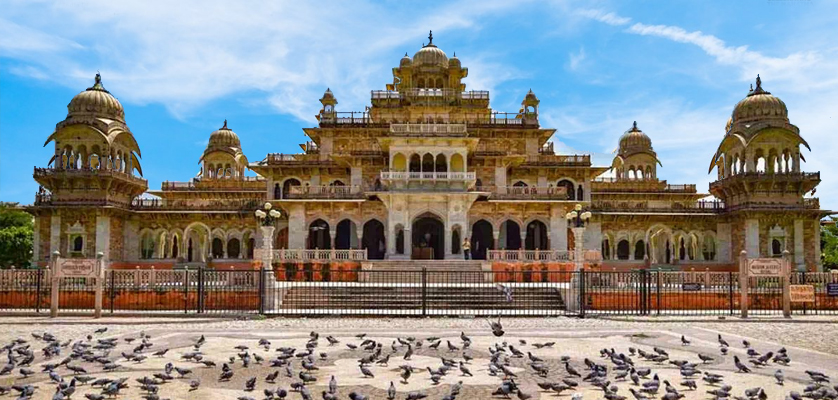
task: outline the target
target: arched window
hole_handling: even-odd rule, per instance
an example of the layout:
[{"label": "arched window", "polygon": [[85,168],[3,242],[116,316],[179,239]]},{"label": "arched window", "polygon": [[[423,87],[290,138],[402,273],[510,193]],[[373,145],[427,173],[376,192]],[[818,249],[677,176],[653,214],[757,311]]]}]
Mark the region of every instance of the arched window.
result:
[{"label": "arched window", "polygon": [[213,258],[224,258],[223,243],[222,239],[218,238],[214,238],[212,241],[212,254]]},{"label": "arched window", "polygon": [[456,228],[456,229],[452,231],[451,242],[451,249],[452,254],[460,254],[461,241],[460,236],[459,228]]},{"label": "arched window", "polygon": [[434,171],[437,172],[448,172],[447,170],[448,166],[447,165],[447,161],[445,155],[441,154],[438,154],[435,161],[435,166]]},{"label": "arched window", "polygon": [[393,170],[402,172],[406,170],[406,160],[404,155],[400,153],[397,153],[393,158]]},{"label": "arched window", "polygon": [[336,180],[331,183],[330,182],[330,186],[345,186],[345,184],[340,180]]},{"label": "arched window", "polygon": [[248,259],[252,259],[254,255],[255,239],[251,237],[251,238],[248,239],[247,252],[247,257]]},{"label": "arched window", "polygon": [[780,241],[780,240],[776,239],[772,239],[772,255],[775,256],[780,256],[782,253],[782,245]]},{"label": "arched window", "polygon": [[576,190],[575,186],[571,181],[567,180],[559,180],[556,186],[559,187],[565,188],[565,190],[567,194],[567,199],[570,200],[576,200]]},{"label": "arched window", "polygon": [[462,155],[456,153],[451,156],[451,171],[454,172],[465,172],[464,167],[465,169]]},{"label": "arched window", "polygon": [[410,158],[409,167],[409,171],[412,172],[420,172],[421,170],[421,159],[419,155],[417,154],[413,154]]},{"label": "arched window", "polygon": [[714,260],[716,252],[715,245],[715,241],[713,237],[709,235],[705,235],[703,245],[703,255],[705,260]]},{"label": "arched window", "polygon": [[281,189],[279,183],[276,183],[275,182],[273,195],[274,199],[281,199],[282,195]]},{"label": "arched window", "polygon": [[619,241],[617,247],[617,259],[620,260],[628,260],[629,258],[630,245],[628,241],[629,240],[623,240]]},{"label": "arched window", "polygon": [[227,244],[227,258],[239,258],[240,252],[240,243],[239,239],[235,238],[231,238]]},{"label": "arched window", "polygon": [[179,254],[179,239],[177,235],[174,235],[172,241],[172,248],[171,257],[174,258],[178,258]]},{"label": "arched window", "polygon": [[73,240],[73,252],[82,252],[84,248],[84,240],[82,236],[76,236]]},{"label": "arched window", "polygon": [[528,186],[525,182],[521,181],[517,181],[514,185],[513,183],[513,187],[526,187]]},{"label": "arched window", "polygon": [[646,246],[643,240],[638,240],[635,245],[634,254],[634,259],[637,260],[643,260],[645,257]]},{"label": "arched window", "polygon": [[579,185],[578,188],[576,196],[576,200],[583,201],[584,199],[584,191],[582,185]]},{"label": "arched window", "polygon": [[422,171],[425,172],[433,172],[434,170],[434,156],[429,153],[427,153],[423,156],[422,161]]},{"label": "arched window", "polygon": [[687,255],[686,248],[686,246],[684,238],[681,238],[678,252],[679,254],[679,259],[681,260],[685,260]]},{"label": "arched window", "polygon": [[297,179],[291,178],[292,179],[288,179],[283,182],[282,191],[282,198],[287,198],[287,197],[291,192],[291,188],[297,186],[295,187],[301,186],[301,182]]},{"label": "arched window", "polygon": [[397,228],[396,239],[396,253],[399,254],[404,254],[404,232],[403,230],[401,227]]}]

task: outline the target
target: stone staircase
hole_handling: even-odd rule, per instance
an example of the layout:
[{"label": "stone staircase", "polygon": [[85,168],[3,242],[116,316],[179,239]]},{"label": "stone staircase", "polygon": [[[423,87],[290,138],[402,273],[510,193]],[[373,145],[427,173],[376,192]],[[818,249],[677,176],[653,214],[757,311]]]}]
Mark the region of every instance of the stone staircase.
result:
[{"label": "stone staircase", "polygon": [[492,282],[491,274],[485,275],[481,268],[482,262],[478,260],[402,260],[398,261],[385,260],[381,261],[371,261],[372,269],[366,272],[365,282],[390,283],[421,283],[423,267],[426,272],[426,282],[431,283],[473,283]]}]

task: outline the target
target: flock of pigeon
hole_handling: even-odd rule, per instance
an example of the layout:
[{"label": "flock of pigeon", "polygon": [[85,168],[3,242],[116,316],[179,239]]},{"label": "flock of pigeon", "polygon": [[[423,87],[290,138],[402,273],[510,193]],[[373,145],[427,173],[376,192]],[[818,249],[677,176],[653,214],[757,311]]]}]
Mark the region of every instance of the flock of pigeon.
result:
[{"label": "flock of pigeon", "polygon": [[[322,342],[320,333],[311,332],[304,348],[273,347],[275,355],[267,358],[253,350],[271,351],[271,341],[261,338],[252,350],[246,345],[235,345],[236,355],[224,360],[212,360],[201,348],[208,342],[203,335],[191,342],[190,347],[180,355],[179,366],[169,362],[160,370],[139,378],[98,378],[94,375],[113,376],[128,363],[141,364],[150,358],[165,358],[169,349],[154,347],[151,336],[141,332],[137,337],[103,338],[108,328],[100,328],[84,339],[61,341],[50,333],[32,333],[33,341],[19,338],[1,348],[8,358],[0,371],[0,383],[5,376],[15,377],[16,383],[10,386],[0,386],[0,396],[16,395],[18,400],[28,400],[45,390],[56,400],[72,399],[78,387],[85,385],[97,389],[83,395],[88,400],[128,399],[127,388],[135,384],[144,400],[162,400],[168,382],[188,382],[188,393],[201,390],[201,379],[195,376],[198,368],[204,372],[217,370],[217,385],[228,384],[235,375],[248,376],[236,400],[339,399],[337,377],[320,377],[318,364],[330,357],[320,346],[345,346],[350,355],[357,356],[358,373],[366,379],[376,380],[376,369],[399,363],[400,384],[407,384],[410,379],[427,379],[429,387],[439,385],[444,376],[457,375],[459,379],[441,396],[441,400],[456,400],[461,394],[464,380],[474,376],[470,367],[473,359],[472,339],[463,332],[454,339],[400,337],[388,345],[360,334],[355,336],[359,343],[343,343],[331,334]],[[580,388],[596,388],[599,398],[614,400],[680,399],[702,387],[709,399],[766,400],[768,396],[762,387],[737,390],[725,382],[725,375],[702,369],[707,364],[717,364],[716,356],[698,353],[695,361],[671,358],[665,349],[657,347],[647,350],[631,347],[624,353],[611,349],[602,349],[597,359],[584,358],[581,362],[561,355],[560,364],[550,363],[523,348],[552,349],[556,342],[530,343],[520,339],[515,345],[502,340],[489,347],[487,373],[502,380],[491,395],[496,398],[527,400],[537,395],[521,388],[520,379],[525,376],[536,383],[540,390],[553,396],[570,395],[573,400],[581,399]],[[784,385],[783,367],[792,362],[785,348],[761,354],[744,339],[747,361],[733,356],[734,373],[747,374],[758,368],[777,367],[774,376],[777,385]],[[785,399],[838,399],[838,386],[830,386],[830,377],[821,372],[806,370],[810,381],[803,392],[790,391]],[[410,365],[411,357],[419,350],[439,358],[438,368],[419,369]],[[387,399],[419,400],[430,396],[422,390],[400,394],[396,383],[390,381],[386,394]],[[675,385],[665,379],[661,380],[653,368],[677,368],[682,379]],[[370,400],[370,396],[357,389],[347,394],[349,400]],[[489,324],[495,338],[505,335],[499,319]],[[254,376],[250,367],[258,364],[272,371],[265,376]],[[721,355],[726,356],[730,346],[720,334],[718,340]],[[276,386],[281,375],[292,380],[287,388]],[[26,382],[31,376],[45,374],[38,385]],[[681,344],[689,347],[692,342],[682,335]],[[618,382],[630,387],[622,394]],[[551,366],[562,365],[564,370],[551,371]],[[525,365],[527,369],[511,368],[512,364]],[[317,383],[323,390],[312,390]],[[116,354],[119,346],[127,349]]]}]

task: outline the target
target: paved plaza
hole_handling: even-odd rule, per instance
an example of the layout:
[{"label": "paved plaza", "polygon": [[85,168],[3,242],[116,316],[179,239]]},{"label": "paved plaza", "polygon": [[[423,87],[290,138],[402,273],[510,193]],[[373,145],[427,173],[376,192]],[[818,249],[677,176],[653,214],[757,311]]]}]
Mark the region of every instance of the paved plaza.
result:
[{"label": "paved plaza", "polygon": [[[64,366],[57,367],[52,378],[43,369],[46,364],[56,364],[73,353],[76,343],[90,343],[89,354],[104,355],[117,366],[112,372],[103,372],[104,362],[88,362],[79,356],[68,364],[85,368],[86,373],[75,375],[110,379],[129,378],[116,398],[129,399],[144,396],[137,379],[163,373],[167,364],[189,372],[181,380],[177,369],[170,373],[175,378],[159,384],[158,399],[266,399],[265,389],[276,392],[279,387],[288,392],[287,399],[305,399],[303,392],[292,390],[292,384],[301,381],[303,358],[307,343],[314,343],[310,376],[317,379],[305,386],[313,399],[322,399],[333,375],[337,382],[336,399],[349,399],[351,391],[375,399],[388,399],[388,388],[393,381],[399,399],[422,393],[429,399],[449,398],[453,387],[462,381],[457,399],[501,399],[505,395],[493,395],[509,372],[523,397],[512,391],[511,398],[553,399],[570,398],[577,392],[585,399],[603,399],[606,393],[589,381],[570,376],[561,358],[569,356],[570,366],[584,377],[591,372],[584,360],[609,368],[604,380],[617,387],[615,395],[633,399],[630,389],[639,390],[657,374],[661,382],[667,380],[687,399],[715,398],[707,392],[731,385],[730,395],[746,398],[745,390],[762,387],[768,399],[782,399],[792,391],[803,394],[812,381],[806,371],[817,371],[833,377],[838,376],[838,320],[812,317],[783,320],[726,321],[662,319],[629,321],[621,320],[555,318],[503,319],[505,334],[502,338],[493,336],[486,319],[280,319],[258,320],[143,319],[112,318],[95,321],[87,318],[62,318],[58,320],[7,317],[2,320],[0,339],[5,346],[17,338],[28,342],[16,344],[15,349],[29,345],[36,359],[28,366],[17,365],[0,379],[0,387],[30,384],[37,387],[32,399],[52,399],[57,385],[50,379],[63,379],[66,384],[75,376]],[[602,348],[628,355],[638,373],[648,368],[651,373],[636,386],[629,377],[619,380],[615,362],[601,355]],[[747,340],[755,352],[776,354],[784,346],[791,361],[786,366],[770,360],[765,367],[752,364],[742,340]],[[377,350],[351,349],[349,345],[362,345],[362,332],[381,349],[379,358],[365,366],[375,377],[364,377],[358,362]],[[71,342],[57,355],[47,360],[42,351],[48,344],[31,335],[53,334],[59,343]],[[682,370],[670,361],[697,363],[696,391],[683,386]],[[572,379],[580,385],[560,392],[540,388],[538,383],[562,383],[562,379]],[[72,398],[104,392],[102,386],[78,383]],[[442,358],[454,360],[452,368],[434,384],[428,368],[436,372],[443,364]],[[289,378],[286,366],[271,366],[282,353],[279,348],[292,348]],[[507,371],[490,372],[492,354],[499,346],[504,351],[495,366],[505,365]],[[182,357],[195,352],[200,336],[206,338],[198,351],[201,361],[214,361],[214,367]],[[751,373],[737,373],[732,356],[737,356],[751,369]],[[722,375],[722,382],[712,386],[701,379],[709,373]],[[532,367],[531,353],[548,372],[540,377]],[[115,338],[117,345],[113,349],[96,348],[100,341]],[[231,379],[218,381],[226,362],[233,373]],[[730,345],[726,356],[720,353],[719,333]],[[652,361],[638,355],[667,353],[668,358]],[[783,371],[785,385],[778,385],[774,376],[778,369]],[[667,390],[662,382],[659,391],[648,398],[662,398]],[[474,376],[464,376],[458,364],[470,358],[464,365]],[[406,383],[402,377],[405,364],[413,368]],[[245,391],[247,381],[256,377],[254,391]],[[35,374],[24,379],[20,368],[32,370]],[[703,364],[697,354],[712,356],[713,360]],[[149,346],[137,351],[143,334]],[[442,340],[437,349],[431,348],[434,336]],[[267,375],[279,372],[273,383],[266,382]],[[408,347],[399,342],[409,343],[413,354],[405,361]],[[191,382],[200,382],[198,389],[189,391]],[[468,337],[469,347],[464,351],[463,334]],[[242,359],[245,352],[250,361],[246,368]],[[164,355],[155,357],[154,353],[168,348]],[[140,362],[124,358],[140,355]],[[331,346],[327,335],[339,341]],[[389,355],[387,364],[377,362]],[[682,334],[691,344],[683,345]],[[107,326],[107,332],[93,333]]]}]

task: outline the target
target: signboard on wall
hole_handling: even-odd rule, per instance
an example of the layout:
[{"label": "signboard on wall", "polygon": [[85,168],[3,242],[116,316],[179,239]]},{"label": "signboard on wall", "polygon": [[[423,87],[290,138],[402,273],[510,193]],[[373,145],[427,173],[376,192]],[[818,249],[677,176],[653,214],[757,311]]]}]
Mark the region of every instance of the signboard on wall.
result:
[{"label": "signboard on wall", "polygon": [[808,302],[812,303],[815,302],[815,291],[813,285],[790,285],[790,298],[791,302]]},{"label": "signboard on wall", "polygon": [[778,258],[757,258],[748,260],[748,271],[750,276],[778,276],[782,273],[783,265],[783,260]]},{"label": "signboard on wall", "polygon": [[91,278],[94,278],[98,276],[98,259],[84,259],[62,258],[58,261],[56,268],[57,277]]},{"label": "signboard on wall", "polygon": [[829,283],[826,285],[827,295],[832,296],[838,296],[838,283]]}]

